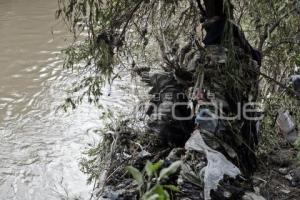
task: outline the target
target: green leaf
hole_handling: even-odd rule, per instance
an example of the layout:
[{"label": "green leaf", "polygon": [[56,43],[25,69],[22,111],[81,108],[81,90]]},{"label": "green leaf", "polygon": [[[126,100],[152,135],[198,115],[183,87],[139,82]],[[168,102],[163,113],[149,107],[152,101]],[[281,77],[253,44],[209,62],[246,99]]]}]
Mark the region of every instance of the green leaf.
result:
[{"label": "green leaf", "polygon": [[152,162],[148,161],[147,162],[145,168],[145,170],[148,176],[151,177],[152,177],[154,173],[158,171],[160,169],[164,162],[161,160],[158,162],[153,164]]},{"label": "green leaf", "polygon": [[126,169],[132,176],[137,182],[139,186],[142,186],[144,183],[144,179],[142,174],[139,170],[132,166],[128,166],[127,168],[126,166]]},{"label": "green leaf", "polygon": [[294,145],[296,149],[297,148],[299,151],[300,149],[300,138],[299,138],[295,141]]},{"label": "green leaf", "polygon": [[159,195],[157,194],[152,194],[152,195],[148,197],[144,197],[143,200],[155,200],[159,199]]},{"label": "green leaf", "polygon": [[141,198],[144,200],[170,200],[170,196],[166,190],[164,190],[163,186],[158,184],[156,185]]},{"label": "green leaf", "polygon": [[173,185],[165,185],[163,186],[165,189],[169,189],[171,191],[176,192],[180,192],[179,188],[177,186]]},{"label": "green leaf", "polygon": [[182,161],[177,161],[173,163],[167,168],[162,169],[159,176],[159,180],[166,178],[170,175],[176,173],[176,171],[177,171],[180,166],[181,168]]}]

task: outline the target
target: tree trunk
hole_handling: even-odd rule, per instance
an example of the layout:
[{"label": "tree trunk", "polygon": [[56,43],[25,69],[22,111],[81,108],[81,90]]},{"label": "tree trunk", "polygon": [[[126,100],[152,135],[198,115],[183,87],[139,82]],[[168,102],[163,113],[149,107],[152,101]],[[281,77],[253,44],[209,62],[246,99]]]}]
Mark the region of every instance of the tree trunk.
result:
[{"label": "tree trunk", "polygon": [[[237,106],[241,105],[242,109],[245,104],[249,103],[249,96],[253,97],[251,101],[255,102],[258,95],[258,72],[261,61],[261,54],[253,48],[246,39],[241,29],[231,22],[233,18],[233,7],[229,0],[204,0],[204,2],[206,13],[206,20],[204,23],[204,27],[207,33],[203,42],[208,47],[214,45],[227,48],[227,60],[225,66],[220,69],[216,70],[215,74],[212,74],[208,81],[213,85],[218,84],[222,89],[211,87],[212,90],[216,90],[226,98],[223,100],[229,103],[229,109],[228,113],[238,114]],[[256,120],[250,120],[246,117],[242,115],[241,119],[231,121],[232,126],[223,139],[231,145],[236,151],[238,155],[238,159],[237,162],[245,175],[251,175],[256,167],[255,147],[258,143],[257,122]],[[246,113],[254,117],[255,113]],[[218,77],[215,79],[212,77]]]}]

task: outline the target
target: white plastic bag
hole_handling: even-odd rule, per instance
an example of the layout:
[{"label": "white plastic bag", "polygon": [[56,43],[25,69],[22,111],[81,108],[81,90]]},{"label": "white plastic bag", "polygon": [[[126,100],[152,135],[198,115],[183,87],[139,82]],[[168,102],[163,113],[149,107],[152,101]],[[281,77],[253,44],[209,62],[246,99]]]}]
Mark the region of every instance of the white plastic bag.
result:
[{"label": "white plastic bag", "polygon": [[284,112],[280,111],[278,115],[277,120],[276,119],[277,124],[282,132],[286,135],[287,134],[294,130],[296,127],[296,126],[293,119],[288,110],[287,110]]},{"label": "white plastic bag", "polygon": [[211,190],[216,190],[218,186],[220,181],[223,179],[224,175],[228,175],[230,177],[235,178],[236,176],[241,174],[240,170],[232,163],[228,160],[227,160],[225,156],[219,152],[212,149],[205,143],[201,135],[199,130],[196,130],[192,135],[185,145],[186,150],[192,150],[205,153],[205,154],[207,158],[207,166],[203,168],[200,172],[200,177],[203,173],[204,179],[204,196],[205,200],[209,200],[211,199],[210,194]]}]

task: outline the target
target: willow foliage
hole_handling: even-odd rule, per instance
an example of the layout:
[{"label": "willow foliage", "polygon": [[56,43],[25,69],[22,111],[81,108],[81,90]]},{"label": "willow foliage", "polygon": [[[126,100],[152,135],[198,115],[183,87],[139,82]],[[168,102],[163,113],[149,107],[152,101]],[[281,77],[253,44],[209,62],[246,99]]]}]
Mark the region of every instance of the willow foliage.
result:
[{"label": "willow foliage", "polygon": [[[237,21],[240,23],[252,44],[263,53],[264,58],[264,62],[262,66],[262,71],[276,81],[282,83],[286,82],[289,75],[299,73],[300,57],[300,51],[299,47],[300,39],[300,1],[296,0],[284,0],[286,1],[276,0],[272,1],[268,0],[255,0],[253,1],[238,1],[236,4]],[[262,95],[273,94],[282,91],[279,85],[269,79],[263,80]]]},{"label": "willow foliage", "polygon": [[287,95],[288,85],[290,75],[296,74],[300,74],[300,50],[299,46],[300,40],[300,1],[296,0],[276,0],[272,1],[268,0],[255,0],[253,1],[238,1],[236,4],[236,17],[247,35],[249,41],[263,53],[264,58],[261,70],[266,76],[261,76],[261,87],[260,91],[262,100],[265,106],[265,117],[261,124],[262,131],[261,148],[262,152],[267,152],[277,145],[279,140],[278,130],[276,128],[276,117],[279,110],[291,110],[294,120],[299,123],[300,112],[299,105],[299,101],[291,95]]},{"label": "willow foliage", "polygon": [[[161,68],[166,71],[171,70],[174,64],[175,51],[184,43],[195,39],[195,34],[201,41],[202,34],[201,23],[204,11],[200,5],[203,4],[203,0],[58,0],[59,7],[55,16],[65,21],[69,29],[74,35],[74,41],[65,51],[65,67],[73,70],[82,76],[83,80],[74,85],[73,92],[77,98],[68,98],[67,103],[74,107],[86,96],[90,102],[97,103],[102,93],[102,88],[105,83],[112,81],[120,76],[120,71],[126,71],[133,74],[137,68],[148,67],[152,69]],[[261,70],[264,74],[261,78],[260,98],[269,105],[277,107],[288,101],[293,103],[286,105],[286,109],[293,109],[296,116],[300,116],[300,111],[293,100],[288,100],[282,95],[286,90],[286,84],[288,77],[292,74],[299,74],[300,66],[300,0],[224,0],[224,3],[232,3],[234,7],[234,21],[240,25],[246,35],[248,41],[255,47],[262,52],[264,57]],[[271,132],[275,133],[274,124],[274,115],[273,111],[268,110],[262,128],[268,139]],[[234,73],[228,70],[229,75]]]},{"label": "willow foliage", "polygon": [[101,93],[101,87],[108,81],[110,81],[117,77],[120,70],[133,71],[137,67],[145,66],[155,68],[162,66],[166,68],[172,64],[172,49],[181,41],[188,39],[196,29],[200,22],[200,13],[196,1],[190,0],[181,1],[177,0],[112,0],[108,1],[96,0],[59,0],[59,8],[56,14],[57,18],[63,19],[74,36],[74,42],[65,51],[65,67],[70,68],[77,71],[85,76],[84,80],[75,87],[74,92],[83,91],[79,99],[80,102],[84,96],[88,96],[90,102],[97,102]]}]

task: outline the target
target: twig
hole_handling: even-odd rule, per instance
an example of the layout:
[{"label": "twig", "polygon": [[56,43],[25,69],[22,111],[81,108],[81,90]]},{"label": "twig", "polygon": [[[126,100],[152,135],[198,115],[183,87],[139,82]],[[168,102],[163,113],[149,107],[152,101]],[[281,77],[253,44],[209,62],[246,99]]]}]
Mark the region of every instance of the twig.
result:
[{"label": "twig", "polygon": [[287,44],[299,44],[299,42],[298,42],[296,37],[294,38],[286,38],[280,41],[275,44],[273,44],[265,49],[263,52],[264,56],[265,55],[268,53],[269,53],[275,48],[279,47],[280,45]]},{"label": "twig", "polygon": [[250,69],[252,71],[273,82],[278,85],[282,88],[284,89],[291,94],[293,94],[297,95],[297,92],[294,90],[286,86],[278,81],[271,77],[266,74],[265,74],[262,72],[256,70]]}]

